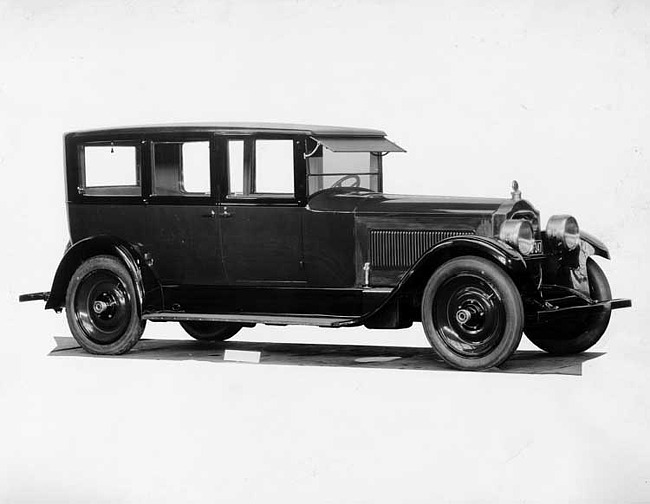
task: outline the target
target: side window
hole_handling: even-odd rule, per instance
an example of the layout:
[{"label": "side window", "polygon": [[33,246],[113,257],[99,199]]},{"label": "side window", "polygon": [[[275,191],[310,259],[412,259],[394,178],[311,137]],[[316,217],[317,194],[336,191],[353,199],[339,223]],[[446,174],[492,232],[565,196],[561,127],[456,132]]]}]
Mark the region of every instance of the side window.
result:
[{"label": "side window", "polygon": [[242,196],[244,193],[244,140],[228,140],[228,155],[229,177],[229,183],[230,185],[229,194],[233,196]]},{"label": "side window", "polygon": [[210,194],[210,150],[208,141],[196,141],[192,142],[154,142],[152,155],[153,161],[153,194],[157,196],[206,196]]},{"label": "side window", "polygon": [[140,175],[141,167],[141,149],[139,145],[127,145],[108,144],[104,145],[83,145],[79,147],[80,181],[79,193],[91,196],[141,196],[141,179]]},{"label": "side window", "polygon": [[255,140],[255,147],[254,159],[255,169],[255,188],[253,192],[257,194],[273,194],[294,195],[294,149],[292,140]]}]

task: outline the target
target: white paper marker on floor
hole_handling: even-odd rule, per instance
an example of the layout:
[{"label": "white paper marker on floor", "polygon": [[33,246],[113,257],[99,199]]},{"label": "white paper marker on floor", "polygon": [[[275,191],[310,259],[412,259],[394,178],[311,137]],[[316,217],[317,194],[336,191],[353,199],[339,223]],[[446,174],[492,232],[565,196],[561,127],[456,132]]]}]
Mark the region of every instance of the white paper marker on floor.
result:
[{"label": "white paper marker on floor", "polygon": [[234,350],[226,349],[224,353],[224,361],[246,362],[249,363],[259,363],[261,356],[261,352],[252,351]]}]

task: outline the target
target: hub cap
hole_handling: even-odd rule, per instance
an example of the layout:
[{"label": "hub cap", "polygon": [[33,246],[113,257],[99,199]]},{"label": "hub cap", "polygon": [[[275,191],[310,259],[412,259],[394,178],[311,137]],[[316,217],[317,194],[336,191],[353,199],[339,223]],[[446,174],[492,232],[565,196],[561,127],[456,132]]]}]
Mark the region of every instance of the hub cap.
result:
[{"label": "hub cap", "polygon": [[438,289],[435,294],[432,307],[434,326],[444,343],[453,351],[461,356],[478,358],[487,354],[495,348],[501,340],[505,324],[505,314],[501,299],[497,292],[487,281],[480,277],[472,274],[466,273],[454,277],[443,283]]},{"label": "hub cap", "polygon": [[131,317],[131,307],[129,295],[125,285],[114,273],[106,270],[99,270],[90,273],[82,279],[76,294],[74,303],[75,313],[79,325],[89,339],[97,344],[109,344],[115,342],[124,334]]}]

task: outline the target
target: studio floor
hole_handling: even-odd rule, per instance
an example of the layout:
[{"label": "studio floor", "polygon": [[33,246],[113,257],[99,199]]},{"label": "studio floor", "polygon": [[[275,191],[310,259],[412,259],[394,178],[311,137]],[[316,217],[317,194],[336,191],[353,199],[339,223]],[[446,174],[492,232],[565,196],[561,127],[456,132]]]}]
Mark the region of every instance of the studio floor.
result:
[{"label": "studio floor", "polygon": [[[297,343],[272,343],[248,341],[228,341],[221,343],[207,343],[196,341],[160,339],[143,339],[128,353],[117,356],[105,356],[89,354],[82,349],[72,337],[55,337],[56,346],[48,355],[58,357],[69,357],[182,361],[188,360],[218,363],[230,363],[234,362],[269,365],[315,366],[434,371],[451,371],[449,367],[428,347],[412,347],[361,345],[336,345]],[[506,373],[537,374],[582,375],[582,363],[604,355],[597,351],[568,356],[552,356],[544,352],[535,350],[519,350],[506,362],[497,368],[485,371]]]}]

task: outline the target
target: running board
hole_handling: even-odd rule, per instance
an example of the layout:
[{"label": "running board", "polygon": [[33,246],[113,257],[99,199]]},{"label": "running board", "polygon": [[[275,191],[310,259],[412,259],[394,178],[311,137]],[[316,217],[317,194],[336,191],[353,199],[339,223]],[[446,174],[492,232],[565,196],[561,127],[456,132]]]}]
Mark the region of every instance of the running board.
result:
[{"label": "running board", "polygon": [[153,321],[201,321],[222,322],[275,325],[301,325],[325,327],[337,327],[345,325],[353,325],[357,319],[354,317],[340,317],[309,314],[305,315],[299,314],[284,315],[270,314],[203,314],[171,312],[157,312],[143,315],[142,319]]}]

